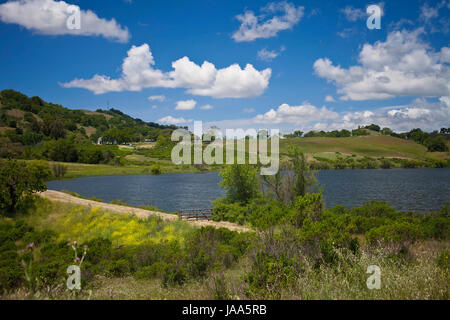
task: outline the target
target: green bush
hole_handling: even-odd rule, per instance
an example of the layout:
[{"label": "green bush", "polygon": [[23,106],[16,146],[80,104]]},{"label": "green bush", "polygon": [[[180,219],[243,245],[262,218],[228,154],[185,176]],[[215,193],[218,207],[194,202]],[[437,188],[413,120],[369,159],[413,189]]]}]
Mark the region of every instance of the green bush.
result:
[{"label": "green bush", "polygon": [[256,197],[259,192],[259,182],[257,174],[257,168],[249,165],[244,165],[236,164],[227,166],[220,174],[222,181],[218,184],[225,189],[227,197],[231,202],[237,202],[248,203],[251,199]]},{"label": "green bush", "polygon": [[68,169],[69,168],[65,165],[58,163],[54,163],[51,168],[52,168],[53,175],[57,178],[61,178],[64,177]]},{"label": "green bush", "polygon": [[151,174],[156,175],[160,175],[162,173],[161,169],[159,165],[155,164],[156,165],[153,165],[150,169]]},{"label": "green bush", "polygon": [[423,234],[418,225],[406,222],[395,222],[392,224],[384,225],[370,230],[366,233],[366,237],[370,244],[375,244],[378,240],[382,240],[388,242],[397,242],[414,241],[423,238]]},{"label": "green bush", "polygon": [[250,271],[245,279],[248,285],[247,293],[251,299],[281,299],[283,290],[288,288],[294,284],[301,271],[301,268],[295,258],[290,258],[283,254],[277,256],[273,256],[264,252],[258,252],[253,261]]},{"label": "green bush", "polygon": [[47,163],[43,161],[32,161],[28,163],[23,162],[19,162],[15,160],[0,160],[0,214],[3,213],[9,215],[15,214],[19,207],[27,204],[27,199],[29,199],[32,194],[45,191],[47,187],[44,182],[51,177],[51,172]]}]

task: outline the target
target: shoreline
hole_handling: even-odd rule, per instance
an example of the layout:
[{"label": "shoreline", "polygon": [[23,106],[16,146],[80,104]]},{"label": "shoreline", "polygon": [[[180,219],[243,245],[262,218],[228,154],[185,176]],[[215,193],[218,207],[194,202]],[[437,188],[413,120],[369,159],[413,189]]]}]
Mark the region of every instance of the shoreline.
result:
[{"label": "shoreline", "polygon": [[[38,194],[39,196],[52,201],[84,206],[90,208],[98,208],[105,211],[112,211],[125,214],[130,214],[134,215],[140,219],[145,219],[151,216],[156,216],[164,220],[171,221],[175,221],[180,220],[178,216],[173,214],[156,211],[152,211],[134,207],[122,205],[100,202],[76,197],[66,193],[53,190],[48,190]],[[217,222],[210,220],[187,221],[182,220],[189,224],[196,227],[201,227],[210,226],[218,229],[221,228],[225,228],[232,231],[243,232],[255,232],[247,227],[224,221]]]}]

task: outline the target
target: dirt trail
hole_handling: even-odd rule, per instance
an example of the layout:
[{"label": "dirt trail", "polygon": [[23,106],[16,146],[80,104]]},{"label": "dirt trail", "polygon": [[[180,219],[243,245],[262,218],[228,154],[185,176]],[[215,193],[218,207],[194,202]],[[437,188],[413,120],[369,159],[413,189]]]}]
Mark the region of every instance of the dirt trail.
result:
[{"label": "dirt trail", "polygon": [[[150,216],[157,216],[165,220],[174,221],[180,219],[176,215],[130,207],[94,201],[75,197],[65,193],[51,190],[47,190],[39,195],[52,201],[55,201],[80,205],[92,208],[99,208],[105,210],[128,214],[133,214],[139,218],[144,219]],[[217,228],[226,228],[233,231],[244,232],[251,232],[254,230],[228,222],[218,222],[202,220],[197,221],[186,221],[190,224],[198,227],[207,226],[211,226]]]}]

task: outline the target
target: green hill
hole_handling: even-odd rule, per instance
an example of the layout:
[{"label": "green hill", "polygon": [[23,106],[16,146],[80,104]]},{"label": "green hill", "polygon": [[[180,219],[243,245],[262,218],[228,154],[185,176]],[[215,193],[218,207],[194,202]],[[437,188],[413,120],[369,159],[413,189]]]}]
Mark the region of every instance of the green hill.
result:
[{"label": "green hill", "polygon": [[[120,143],[136,142],[146,139],[156,139],[160,135],[169,136],[176,126],[166,126],[150,122],[145,122],[140,119],[135,119],[115,109],[90,111],[86,110],[71,110],[60,105],[46,102],[39,97],[29,97],[19,92],[12,90],[2,90],[0,94],[0,129],[1,133],[13,132],[19,135],[30,134],[42,134],[43,139],[47,137],[57,139],[73,133],[94,141],[101,136],[108,136]],[[28,141],[22,141],[26,145]],[[36,135],[35,139],[40,138]]]},{"label": "green hill", "polygon": [[313,155],[322,155],[339,153],[345,155],[352,155],[372,157],[400,158],[417,159],[424,159],[431,156],[433,157],[435,153],[428,152],[426,147],[415,142],[390,136],[382,136],[370,135],[365,136],[342,138],[327,138],[323,137],[311,138],[292,138],[281,140],[280,145],[280,154],[286,154],[288,147],[293,145],[301,148],[306,154]]},{"label": "green hill", "polygon": [[[171,163],[171,149],[176,144],[170,141],[170,135],[177,126],[166,126],[133,118],[116,109],[91,111],[87,110],[71,110],[60,105],[47,102],[38,97],[29,97],[13,90],[2,90],[0,94],[0,158],[40,159],[67,163],[70,176],[149,173],[151,166],[155,166],[154,172],[171,172],[205,170],[218,170],[221,166],[176,166]],[[280,153],[283,159],[287,154],[289,146],[298,146],[306,155],[312,166],[318,169],[391,168],[442,167],[450,166],[449,152],[430,152],[434,144],[428,143],[435,141],[449,144],[449,135],[444,133],[424,133],[419,128],[407,133],[385,135],[377,125],[372,127],[360,128],[351,131],[345,130],[330,132],[311,132],[301,138],[292,137],[280,140]],[[94,145],[100,136],[104,145]],[[156,142],[142,143],[149,139]]]}]

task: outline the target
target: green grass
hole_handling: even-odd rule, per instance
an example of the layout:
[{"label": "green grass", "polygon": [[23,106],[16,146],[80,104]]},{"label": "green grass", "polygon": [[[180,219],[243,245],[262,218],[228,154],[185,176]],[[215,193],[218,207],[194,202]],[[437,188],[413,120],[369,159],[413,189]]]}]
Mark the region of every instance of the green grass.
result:
[{"label": "green grass", "polygon": [[286,154],[289,146],[297,146],[301,148],[303,152],[309,155],[315,155],[321,153],[334,152],[350,155],[354,154],[359,156],[376,157],[391,157],[417,159],[425,159],[428,155],[427,148],[412,141],[410,141],[388,136],[362,136],[360,137],[338,138],[297,138],[285,139],[280,141],[280,154]]},{"label": "green grass", "polygon": [[146,219],[141,219],[131,214],[125,214],[77,205],[64,203],[54,202],[44,199],[37,199],[34,209],[30,211],[27,215],[23,217],[30,225],[39,230],[48,229],[54,231],[58,234],[58,240],[63,241],[69,239],[76,240],[81,243],[97,238],[110,239],[115,246],[126,245],[140,245],[148,243],[177,240],[182,242],[187,234],[195,229],[185,221],[178,220],[171,222],[165,221],[158,217],[150,216]]},{"label": "green grass", "polygon": [[[67,166],[68,170],[64,178],[86,177],[93,176],[109,176],[132,175],[145,175],[152,174],[150,170],[151,166],[135,165],[114,166],[110,165],[94,164],[69,163],[60,163]],[[202,171],[194,166],[184,165],[178,166],[167,163],[162,164],[158,163],[160,166],[163,174],[195,172],[200,172]],[[219,169],[216,167],[207,167],[206,169],[214,170],[214,171]],[[49,162],[51,164],[57,162]]]},{"label": "green grass", "polygon": [[[401,158],[415,160],[446,160],[450,158],[450,152],[428,152],[424,146],[414,142],[389,136],[372,135],[368,136],[341,138],[324,138],[320,137],[312,138],[292,138],[280,140],[280,153],[281,157],[287,156],[288,146],[295,146],[300,147],[307,156],[309,160],[314,157],[325,158],[331,160],[335,160],[338,155],[346,157],[355,156],[355,160],[362,157],[377,158]],[[219,171],[224,165],[207,166],[209,165],[198,166],[190,165],[174,165],[170,160],[142,154],[142,152],[135,150],[133,154],[125,155],[126,164],[122,166],[118,166],[98,164],[98,165],[75,163],[62,163],[69,168],[64,178],[96,176],[139,175],[151,174],[150,168],[155,163],[159,165],[162,171],[162,174],[210,171]],[[246,156],[248,160],[248,152]]]}]

